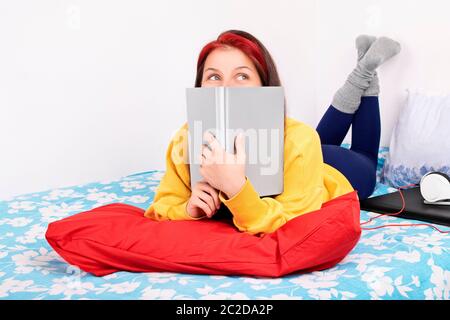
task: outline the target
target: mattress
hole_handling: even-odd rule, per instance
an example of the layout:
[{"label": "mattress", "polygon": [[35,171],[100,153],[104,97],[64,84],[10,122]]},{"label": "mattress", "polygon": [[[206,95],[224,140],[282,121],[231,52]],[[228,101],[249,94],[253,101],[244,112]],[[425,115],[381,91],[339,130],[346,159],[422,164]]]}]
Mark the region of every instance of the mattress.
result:
[{"label": "mattress", "polygon": [[[354,299],[358,300],[377,299],[449,299],[450,285],[450,235],[440,233],[432,228],[424,226],[412,227],[402,226],[363,231],[360,241],[351,253],[335,267],[324,271],[274,278],[199,275],[170,273],[141,273],[119,272],[103,277],[96,277],[68,264],[53,251],[44,238],[47,225],[51,222],[99,206],[115,202],[126,203],[146,209],[152,202],[156,188],[164,173],[158,169],[109,181],[103,181],[18,196],[0,203],[0,299],[205,299],[301,299],[305,300],[320,299],[339,300]],[[393,192],[397,190],[380,183],[381,170],[388,151],[388,147],[381,147],[379,153],[376,189],[372,196]],[[364,226],[373,227],[389,223],[409,224],[415,221],[384,216]],[[361,220],[365,221],[378,214],[361,210]],[[437,227],[448,230],[442,226]]]}]

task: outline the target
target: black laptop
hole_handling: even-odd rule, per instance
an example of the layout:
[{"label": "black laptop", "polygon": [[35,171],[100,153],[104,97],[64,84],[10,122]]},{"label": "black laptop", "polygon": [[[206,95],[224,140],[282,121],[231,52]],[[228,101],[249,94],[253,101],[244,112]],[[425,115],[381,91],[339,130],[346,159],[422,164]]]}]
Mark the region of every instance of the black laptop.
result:
[{"label": "black laptop", "polygon": [[[405,200],[405,208],[402,213],[395,217],[410,219],[419,220],[442,225],[450,226],[450,205],[424,204],[424,200],[420,192],[420,186],[410,188],[408,189],[401,189],[401,191]],[[395,192],[360,200],[360,206],[361,210],[375,212],[385,214],[392,214],[400,211],[403,205],[402,198],[398,191]]]}]

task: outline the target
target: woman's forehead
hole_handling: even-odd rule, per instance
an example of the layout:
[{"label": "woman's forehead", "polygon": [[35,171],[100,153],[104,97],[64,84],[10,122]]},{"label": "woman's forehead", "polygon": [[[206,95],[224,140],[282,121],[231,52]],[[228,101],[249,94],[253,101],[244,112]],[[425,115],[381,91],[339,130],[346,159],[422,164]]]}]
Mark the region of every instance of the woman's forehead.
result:
[{"label": "woman's forehead", "polygon": [[250,58],[244,53],[240,50],[232,47],[228,47],[226,48],[218,48],[214,50],[210,53],[206,59],[205,64],[204,70],[210,69],[221,70],[223,69],[232,70],[245,67],[254,70],[254,65]]}]

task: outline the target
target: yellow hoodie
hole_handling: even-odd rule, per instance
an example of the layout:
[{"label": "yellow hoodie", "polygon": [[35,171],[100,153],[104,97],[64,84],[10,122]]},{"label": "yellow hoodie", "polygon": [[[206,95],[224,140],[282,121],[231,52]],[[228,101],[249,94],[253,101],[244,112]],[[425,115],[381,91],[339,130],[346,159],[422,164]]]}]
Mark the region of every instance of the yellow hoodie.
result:
[{"label": "yellow hoodie", "polygon": [[[234,225],[241,231],[256,234],[271,233],[283,225],[289,220],[300,215],[320,209],[323,203],[354,190],[347,178],[339,171],[333,167],[323,162],[320,137],[316,130],[305,123],[286,117],[284,140],[284,192],[274,197],[259,197],[251,182],[248,178],[239,192],[229,199],[221,191],[219,195],[220,201],[227,206],[233,216]],[[153,202],[145,212],[145,216],[154,220],[196,220],[204,218],[194,218],[187,214],[186,206],[191,194],[187,142],[187,122],[177,132],[169,144],[166,154],[166,171],[157,189]]]}]

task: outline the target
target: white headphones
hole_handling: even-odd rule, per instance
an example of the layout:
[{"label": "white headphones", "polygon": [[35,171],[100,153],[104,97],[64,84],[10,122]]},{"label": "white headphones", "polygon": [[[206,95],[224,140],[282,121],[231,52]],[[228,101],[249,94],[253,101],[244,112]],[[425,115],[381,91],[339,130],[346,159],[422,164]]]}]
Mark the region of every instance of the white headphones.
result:
[{"label": "white headphones", "polygon": [[450,205],[450,177],[444,173],[434,171],[426,173],[421,179],[420,182],[420,190],[421,194],[424,199],[424,203],[427,204],[446,205]]}]

